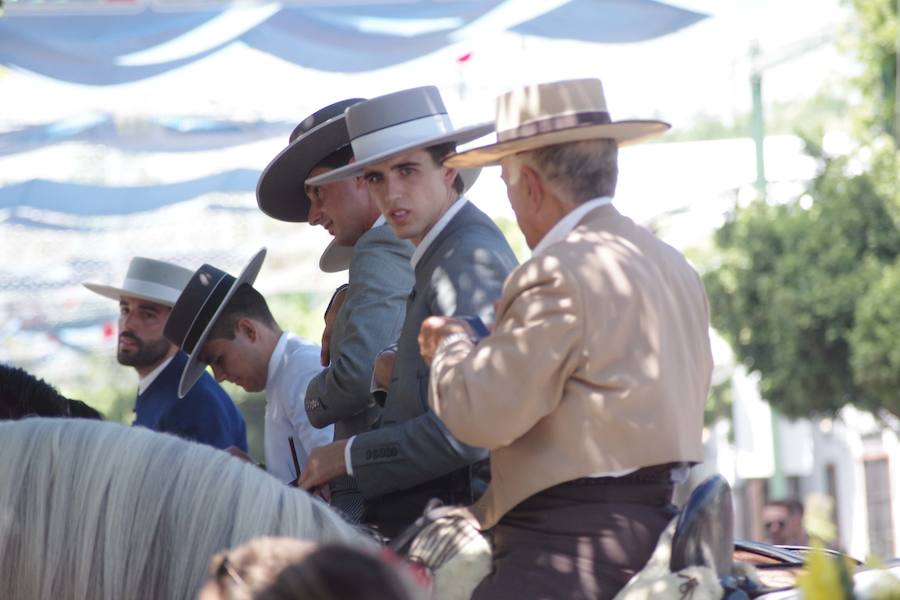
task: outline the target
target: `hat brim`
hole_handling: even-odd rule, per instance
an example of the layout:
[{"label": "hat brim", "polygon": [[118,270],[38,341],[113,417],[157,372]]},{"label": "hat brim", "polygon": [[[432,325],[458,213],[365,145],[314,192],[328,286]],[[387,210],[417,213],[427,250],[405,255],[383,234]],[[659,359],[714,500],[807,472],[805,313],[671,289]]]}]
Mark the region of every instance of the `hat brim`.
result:
[{"label": "hat brim", "polygon": [[167,298],[132,290],[111,286],[92,283],[83,283],[82,285],[89,290],[100,295],[115,300],[120,300],[123,296],[137,298],[143,300],[170,307],[174,306],[174,300]]},{"label": "hat brim", "polygon": [[245,283],[252,284],[256,279],[266,255],[266,249],[262,248],[249,262],[231,285],[206,327],[199,337],[192,351],[188,356],[188,360],[184,368],[179,384],[178,392],[179,398],[183,398],[203,374],[208,366],[199,360],[199,356],[213,327],[231,298],[240,286]]},{"label": "hat brim", "polygon": [[263,213],[275,219],[288,222],[308,222],[310,200],[305,191],[305,180],[312,169],[324,159],[348,143],[344,117],[340,115],[322,123],[297,138],[276,156],[263,171],[258,181],[256,192],[258,206]]},{"label": "hat brim", "polygon": [[351,246],[344,246],[337,243],[336,240],[332,240],[321,255],[319,262],[319,266],[320,270],[326,273],[337,273],[349,269],[355,248]]},{"label": "hat brim", "polygon": [[634,144],[660,135],[672,127],[667,122],[652,120],[628,120],[606,124],[581,126],[539,134],[524,138],[491,144],[453,154],[444,161],[445,166],[462,169],[498,164],[503,157],[545,146],[596,139],[614,139],[621,145]]},{"label": "hat brim", "polygon": [[[441,144],[452,142],[462,144],[472,141],[490,133],[494,130],[494,123],[482,123],[458,129],[436,137],[397,147],[351,163],[343,167],[322,174],[305,182],[311,185],[318,185],[362,175],[367,167],[384,161],[399,155]],[[461,173],[465,191],[474,183],[478,176],[478,172],[466,174]]]}]

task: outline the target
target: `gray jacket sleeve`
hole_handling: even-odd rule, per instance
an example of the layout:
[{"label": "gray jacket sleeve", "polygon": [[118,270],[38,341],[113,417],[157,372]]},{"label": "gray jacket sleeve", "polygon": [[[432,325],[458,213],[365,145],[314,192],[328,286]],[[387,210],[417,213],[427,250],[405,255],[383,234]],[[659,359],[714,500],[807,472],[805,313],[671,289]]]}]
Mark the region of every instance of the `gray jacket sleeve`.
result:
[{"label": "gray jacket sleeve", "polygon": [[369,498],[404,489],[426,482],[488,457],[488,450],[467,445],[457,440],[435,414],[430,410],[410,420],[357,435],[351,448],[351,459],[354,475],[364,497]]},{"label": "gray jacket sleeve", "polygon": [[[418,485],[487,457],[488,451],[459,442],[427,405],[428,370],[418,353],[418,347],[415,343],[415,356],[404,360],[418,360],[417,373],[418,385],[405,387],[406,393],[416,397],[392,398],[388,402],[401,401],[404,405],[421,407],[418,416],[357,435],[351,448],[352,468],[362,494],[369,498]],[[428,313],[432,315],[478,315],[487,323],[493,323],[493,304],[500,297],[504,280],[516,264],[514,255],[498,230],[492,244],[485,244],[484,232],[471,231],[454,241],[447,254],[447,260],[441,260],[432,272],[426,289],[421,291],[427,294]]]},{"label": "gray jacket sleeve", "polygon": [[366,236],[358,242],[350,267],[350,280],[346,299],[337,317],[331,341],[331,364],[311,380],[306,392],[306,411],[314,427],[322,427],[365,410],[373,401],[369,389],[374,360],[377,353],[398,338],[404,317],[406,300],[413,285],[413,276],[409,261],[412,249],[411,245],[392,236],[376,233],[372,236]]}]

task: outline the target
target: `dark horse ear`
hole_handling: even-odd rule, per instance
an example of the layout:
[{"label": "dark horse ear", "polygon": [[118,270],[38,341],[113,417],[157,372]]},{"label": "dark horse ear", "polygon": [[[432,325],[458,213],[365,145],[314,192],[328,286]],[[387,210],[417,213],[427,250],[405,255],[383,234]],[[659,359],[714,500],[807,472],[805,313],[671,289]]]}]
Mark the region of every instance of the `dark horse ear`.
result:
[{"label": "dark horse ear", "polygon": [[676,572],[691,566],[704,566],[712,568],[720,577],[732,574],[734,543],[732,495],[729,484],[721,475],[712,475],[695,488],[679,515],[672,543],[670,570]]}]

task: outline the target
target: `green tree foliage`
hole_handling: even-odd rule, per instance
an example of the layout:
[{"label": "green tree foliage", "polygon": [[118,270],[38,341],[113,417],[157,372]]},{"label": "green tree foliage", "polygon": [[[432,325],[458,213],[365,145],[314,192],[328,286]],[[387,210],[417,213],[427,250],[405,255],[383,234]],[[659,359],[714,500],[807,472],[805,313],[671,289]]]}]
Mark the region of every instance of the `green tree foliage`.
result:
[{"label": "green tree foliage", "polygon": [[884,404],[884,408],[900,416],[900,317],[900,261],[884,268],[881,277],[860,300],[856,308],[856,323],[850,337],[851,359],[854,377],[863,387]]},{"label": "green tree foliage", "polygon": [[898,5],[896,0],[853,0],[858,26],[858,32],[852,44],[863,68],[855,84],[868,100],[858,108],[858,117],[866,133],[871,136],[886,133],[893,136],[896,144],[900,145],[900,129],[896,126],[898,75],[897,53],[900,36],[900,20],[897,13]]},{"label": "green tree foliage", "polygon": [[723,253],[717,265],[705,275],[714,324],[732,344],[738,358],[761,373],[762,394],[789,417],[834,412],[848,402],[869,410],[886,409],[900,416],[900,187],[900,159],[897,152],[898,76],[897,53],[900,35],[897,0],[852,0],[857,19],[850,46],[859,59],[863,70],[854,83],[862,101],[856,101],[849,115],[858,125],[860,149],[848,157],[825,157],[815,143],[809,143],[810,153],[823,161],[822,173],[811,183],[806,200],[775,206],[759,201],[735,212],[734,218],[716,233],[716,244]]},{"label": "green tree foliage", "polygon": [[[896,395],[888,396],[854,374],[853,348],[866,347],[870,356],[884,351],[862,341],[851,344],[854,333],[858,308],[862,312],[867,295],[890,285],[881,280],[900,255],[900,232],[896,220],[896,192],[885,193],[884,180],[892,178],[882,172],[896,154],[891,144],[877,155],[868,169],[861,168],[859,156],[825,160],[824,170],[811,186],[812,207],[803,208],[800,201],[774,206],[759,200],[736,212],[733,219],[716,233],[716,242],[723,253],[720,264],[703,277],[710,300],[713,323],[731,343],[738,358],[760,373],[763,396],[790,417],[833,412],[851,401],[868,410],[884,407],[897,411]],[[862,313],[870,324],[887,315]],[[864,360],[856,370],[865,369],[871,359]]]}]

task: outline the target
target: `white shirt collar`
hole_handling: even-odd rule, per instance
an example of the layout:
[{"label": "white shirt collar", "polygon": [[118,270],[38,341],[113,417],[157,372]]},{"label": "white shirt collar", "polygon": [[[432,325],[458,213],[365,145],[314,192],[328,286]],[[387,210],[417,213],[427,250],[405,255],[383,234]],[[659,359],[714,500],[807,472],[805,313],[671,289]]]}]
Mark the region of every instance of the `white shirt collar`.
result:
[{"label": "white shirt collar", "polygon": [[468,201],[465,197],[460,196],[458,200],[450,206],[425,236],[415,250],[410,261],[413,269],[415,269],[417,264],[429,247],[451,220],[462,208]]},{"label": "white shirt collar", "polygon": [[283,332],[278,341],[269,359],[267,374],[267,389],[269,388],[279,369],[282,363],[289,336],[288,332]]},{"label": "white shirt collar", "polygon": [[370,228],[371,229],[382,225],[386,223],[386,219],[383,214],[379,214],[378,218],[376,220]]},{"label": "white shirt collar", "polygon": [[138,395],[140,395],[144,393],[155,380],[158,376],[172,361],[175,355],[174,354],[165,360],[152,371],[142,378],[139,379]]},{"label": "white shirt collar", "polygon": [[532,252],[533,257],[539,255],[546,251],[548,247],[563,240],[577,225],[584,216],[593,209],[610,204],[614,200],[609,196],[592,199],[581,204],[576,208],[561,219],[550,229],[534,248]]}]

